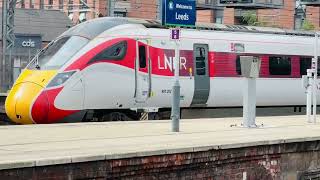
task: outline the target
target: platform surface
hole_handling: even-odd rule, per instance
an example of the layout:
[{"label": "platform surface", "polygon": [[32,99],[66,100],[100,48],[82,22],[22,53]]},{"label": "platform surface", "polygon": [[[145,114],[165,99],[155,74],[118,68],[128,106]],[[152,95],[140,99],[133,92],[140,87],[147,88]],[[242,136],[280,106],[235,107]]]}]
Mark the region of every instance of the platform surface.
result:
[{"label": "platform surface", "polygon": [[193,120],[182,120],[180,126],[182,132],[176,133],[171,132],[171,121],[151,121],[129,122],[89,123],[69,124],[39,125],[15,126],[0,126],[0,169],[5,169],[59,164],[132,157],[154,155],[199,151],[214,149],[223,149],[291,142],[295,142],[320,140],[320,123],[306,123],[306,116],[275,116],[271,117],[257,117],[257,124],[264,126],[249,129],[241,127],[241,118],[191,119]]}]

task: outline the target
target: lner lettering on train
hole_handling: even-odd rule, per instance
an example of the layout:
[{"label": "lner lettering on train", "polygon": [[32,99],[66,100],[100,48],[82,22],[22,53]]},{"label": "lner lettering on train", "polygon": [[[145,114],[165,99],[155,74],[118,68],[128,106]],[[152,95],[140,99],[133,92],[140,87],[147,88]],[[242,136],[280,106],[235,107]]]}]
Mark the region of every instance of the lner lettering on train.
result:
[{"label": "lner lettering on train", "polygon": [[[161,62],[161,59],[159,55],[158,57],[158,69],[166,70],[168,69],[172,72],[173,72],[174,66],[174,57],[170,57],[164,56],[164,61]],[[187,63],[187,59],[184,57],[180,57],[180,69],[184,69],[187,70],[186,63]]]}]

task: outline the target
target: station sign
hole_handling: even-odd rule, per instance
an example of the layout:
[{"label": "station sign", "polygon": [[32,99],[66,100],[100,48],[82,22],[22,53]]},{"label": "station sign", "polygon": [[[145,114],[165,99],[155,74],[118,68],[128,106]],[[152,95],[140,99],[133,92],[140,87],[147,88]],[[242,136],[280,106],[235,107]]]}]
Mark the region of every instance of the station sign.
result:
[{"label": "station sign", "polygon": [[21,34],[15,34],[15,45],[14,43],[15,48],[28,48],[41,49],[42,45],[42,39],[41,35],[37,35]]},{"label": "station sign", "polygon": [[163,25],[184,26],[194,26],[196,21],[196,1],[194,0],[163,0],[162,3],[162,23]]}]

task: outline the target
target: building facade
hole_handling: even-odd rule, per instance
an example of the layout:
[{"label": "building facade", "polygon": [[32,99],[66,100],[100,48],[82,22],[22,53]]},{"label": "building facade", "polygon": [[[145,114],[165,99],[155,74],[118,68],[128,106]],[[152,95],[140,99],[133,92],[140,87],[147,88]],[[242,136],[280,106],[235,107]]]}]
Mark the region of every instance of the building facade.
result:
[{"label": "building facade", "polygon": [[[63,11],[72,21],[74,25],[90,19],[105,16],[116,16],[131,17],[153,19],[160,19],[160,4],[161,0],[22,0],[17,3],[17,8],[34,9],[51,9]],[[242,20],[245,13],[250,12],[257,16],[257,20],[264,26],[269,26],[290,29],[300,29],[304,21],[310,22],[316,29],[320,29],[320,8],[311,6],[299,6],[295,0],[283,0],[283,8],[275,9],[257,9],[255,10],[243,8],[239,8],[219,7],[215,5],[217,0],[197,0],[198,3],[211,3],[216,7],[210,8],[200,8],[197,12],[197,22],[204,22],[231,24],[244,24]]]},{"label": "building facade", "polygon": [[[51,9],[63,11],[72,21],[74,25],[90,19],[105,16],[114,16],[131,17],[153,19],[160,19],[160,10],[159,2],[162,0],[22,0],[17,3],[17,8],[34,9]],[[255,10],[243,8],[239,8],[219,7],[215,5],[217,0],[197,0],[198,3],[212,3],[215,8],[200,8],[197,12],[197,21],[202,22],[221,23],[233,25],[234,24],[244,24],[242,20],[245,13],[249,11],[254,14],[261,25],[291,29],[301,29],[304,21],[307,21],[313,25],[316,29],[320,29],[320,8],[311,6],[299,6],[295,0],[283,0],[283,8],[275,9],[255,9]]]},{"label": "building facade", "polygon": [[[14,81],[30,61],[37,53],[41,49],[54,39],[72,26],[72,22],[60,11],[54,10],[49,11],[45,10],[27,9],[20,9],[20,8],[15,11],[14,23],[15,21],[15,38],[14,45],[11,52],[7,51],[6,55],[9,60],[9,54],[11,54],[11,61],[6,61],[5,67],[6,75],[7,75],[5,85],[6,86],[10,87]],[[2,22],[2,11],[0,11],[0,22]],[[2,37],[1,39],[0,48],[2,49]],[[2,59],[2,52],[1,50],[0,55]],[[1,30],[0,34],[2,34]]]}]

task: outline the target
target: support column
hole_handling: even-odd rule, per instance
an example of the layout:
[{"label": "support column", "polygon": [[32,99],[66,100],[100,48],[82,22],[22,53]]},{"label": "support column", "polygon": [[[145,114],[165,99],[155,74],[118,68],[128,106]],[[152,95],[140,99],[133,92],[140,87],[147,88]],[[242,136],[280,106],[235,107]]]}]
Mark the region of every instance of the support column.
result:
[{"label": "support column", "polygon": [[179,68],[180,62],[179,64],[180,57],[179,44],[180,43],[176,41],[175,57],[174,70],[174,82],[172,90],[172,110],[171,114],[172,124],[172,131],[175,132],[179,132],[180,128],[179,129],[180,111],[180,92],[179,73]]},{"label": "support column", "polygon": [[243,125],[246,127],[256,127],[255,121],[256,113],[256,78],[244,78],[243,101]]}]

